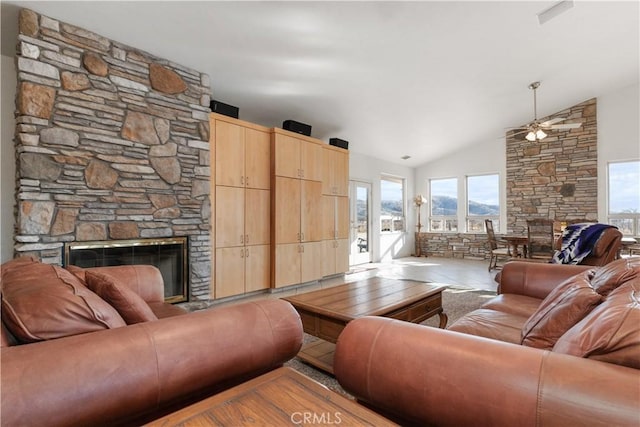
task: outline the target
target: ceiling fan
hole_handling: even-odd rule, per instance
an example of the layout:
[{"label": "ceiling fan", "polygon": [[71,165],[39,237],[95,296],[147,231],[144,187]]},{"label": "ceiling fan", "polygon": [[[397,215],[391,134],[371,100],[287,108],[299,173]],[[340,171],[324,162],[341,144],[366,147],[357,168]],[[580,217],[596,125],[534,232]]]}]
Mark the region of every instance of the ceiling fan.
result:
[{"label": "ceiling fan", "polygon": [[534,121],[522,127],[516,128],[514,130],[523,129],[519,132],[516,132],[513,136],[526,133],[525,139],[532,142],[544,139],[547,135],[546,131],[575,129],[580,127],[582,123],[573,123],[557,124],[567,119],[566,118],[556,117],[546,121],[540,122],[537,117],[537,103],[536,92],[540,85],[539,81],[531,83],[528,87],[529,89],[533,90],[534,104]]}]

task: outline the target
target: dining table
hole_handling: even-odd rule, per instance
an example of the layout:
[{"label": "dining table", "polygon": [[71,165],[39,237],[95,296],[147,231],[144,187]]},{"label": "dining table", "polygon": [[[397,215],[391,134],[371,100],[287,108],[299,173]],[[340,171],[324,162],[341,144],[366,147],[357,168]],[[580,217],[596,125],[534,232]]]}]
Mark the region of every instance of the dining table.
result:
[{"label": "dining table", "polygon": [[[506,234],[499,237],[503,240],[506,241],[510,248],[513,257],[527,257],[527,251],[528,237],[524,235],[510,234]],[[519,247],[522,246],[522,252],[520,252]]]}]

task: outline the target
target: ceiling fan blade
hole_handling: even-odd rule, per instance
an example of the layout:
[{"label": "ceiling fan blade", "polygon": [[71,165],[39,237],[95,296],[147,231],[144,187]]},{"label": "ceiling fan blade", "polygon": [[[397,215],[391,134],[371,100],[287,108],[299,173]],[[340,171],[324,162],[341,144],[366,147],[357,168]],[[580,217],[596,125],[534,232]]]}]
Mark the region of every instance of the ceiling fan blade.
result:
[{"label": "ceiling fan blade", "polygon": [[524,134],[530,132],[528,131],[530,130],[526,129],[519,132],[516,132],[509,135],[511,137],[515,137],[515,136]]},{"label": "ceiling fan blade", "polygon": [[556,117],[541,123],[540,122],[540,126],[545,127],[547,127],[555,124],[562,121],[566,120],[566,118],[558,117]]},{"label": "ceiling fan blade", "polygon": [[563,124],[553,125],[548,128],[556,130],[559,129],[576,129],[582,126],[582,123],[565,123],[567,124]]}]

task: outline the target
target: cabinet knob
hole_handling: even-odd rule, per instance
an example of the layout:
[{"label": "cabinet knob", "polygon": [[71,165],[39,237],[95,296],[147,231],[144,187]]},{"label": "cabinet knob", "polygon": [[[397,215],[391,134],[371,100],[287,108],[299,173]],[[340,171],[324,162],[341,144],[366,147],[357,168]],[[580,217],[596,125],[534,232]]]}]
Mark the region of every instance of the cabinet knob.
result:
[{"label": "cabinet knob", "polygon": [[249,256],[249,250],[247,247],[245,250],[246,258],[250,257]]},{"label": "cabinet knob", "polygon": [[241,185],[244,185],[244,176],[241,176],[240,181]]},{"label": "cabinet knob", "polygon": [[305,240],[304,233],[301,233],[301,241],[304,241]]},{"label": "cabinet knob", "polygon": [[244,244],[244,235],[240,235],[240,243],[243,244]]},{"label": "cabinet knob", "polygon": [[247,233],[245,236],[245,244],[249,244],[249,236]]},{"label": "cabinet knob", "polygon": [[244,258],[245,252],[245,250],[243,249],[241,249],[241,258]]},{"label": "cabinet knob", "polygon": [[247,176],[246,175],[245,180],[246,186],[249,186],[249,177]]}]

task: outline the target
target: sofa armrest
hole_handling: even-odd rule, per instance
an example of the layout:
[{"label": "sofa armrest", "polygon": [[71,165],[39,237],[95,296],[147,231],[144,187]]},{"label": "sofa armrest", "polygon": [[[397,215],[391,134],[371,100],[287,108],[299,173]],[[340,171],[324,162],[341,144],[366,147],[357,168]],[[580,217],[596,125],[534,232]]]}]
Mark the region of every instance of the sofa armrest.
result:
[{"label": "sofa armrest", "polygon": [[1,401],[2,425],[111,425],[162,411],[166,407],[198,398],[275,368],[296,355],[302,345],[302,327],[298,313],[289,303],[276,299],[265,299],[119,328],[1,349]]},{"label": "sofa armrest", "polygon": [[339,337],[334,359],[334,372],[340,384],[362,402],[406,425],[637,425],[640,400],[640,370],[546,351],[380,317],[364,317],[350,322]]},{"label": "sofa armrest", "polygon": [[84,270],[91,271],[101,272],[111,276],[126,284],[146,302],[164,302],[164,281],[159,269],[157,267],[149,265],[121,265],[117,266],[99,267],[88,268]]},{"label": "sofa armrest", "polygon": [[589,266],[541,263],[521,261],[510,261],[504,265],[500,275],[500,280],[497,292],[499,294],[518,294],[543,299],[557,286],[570,277],[593,268]]}]

